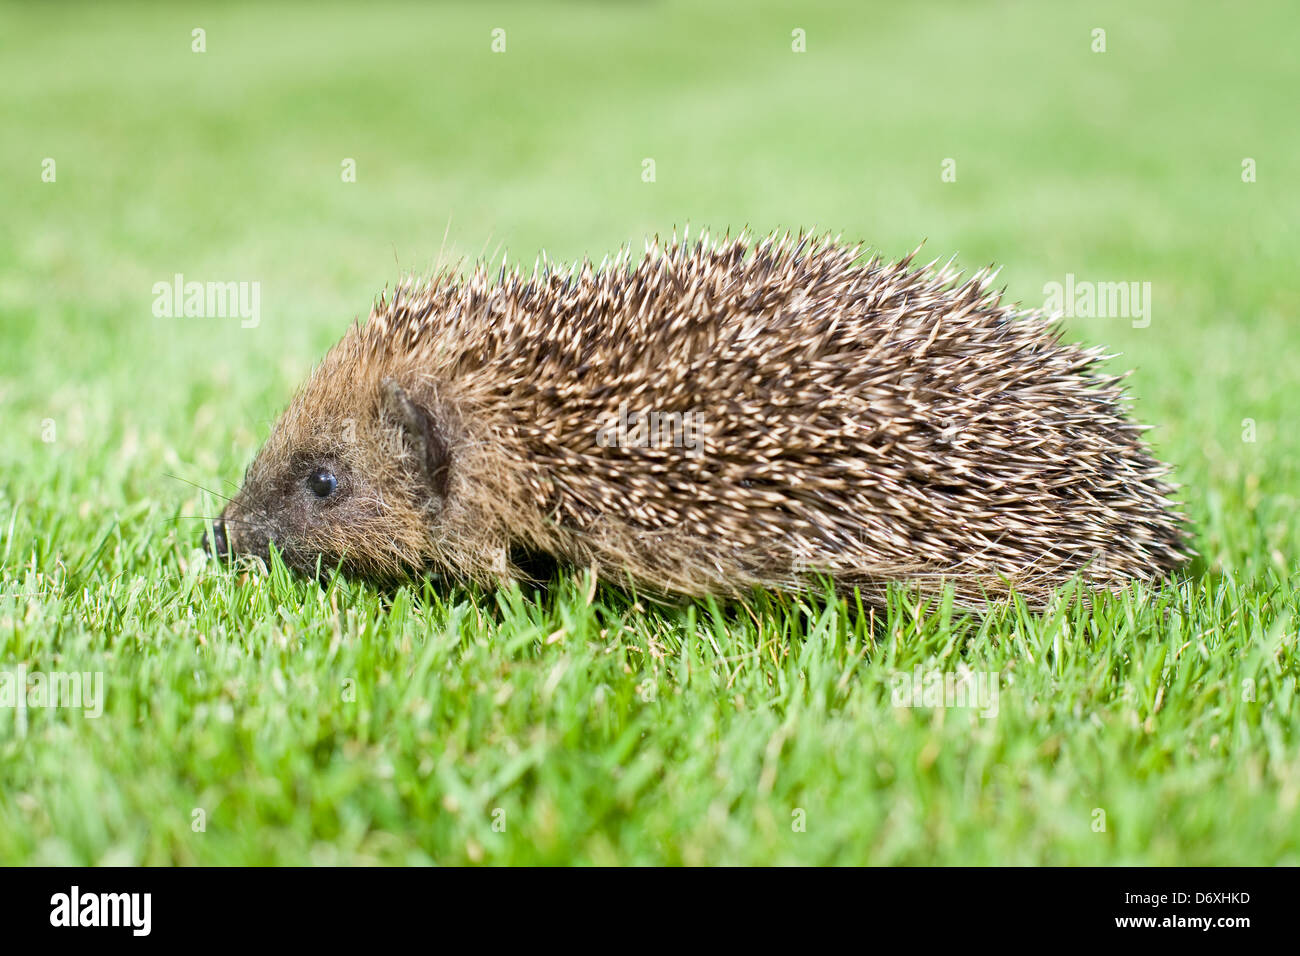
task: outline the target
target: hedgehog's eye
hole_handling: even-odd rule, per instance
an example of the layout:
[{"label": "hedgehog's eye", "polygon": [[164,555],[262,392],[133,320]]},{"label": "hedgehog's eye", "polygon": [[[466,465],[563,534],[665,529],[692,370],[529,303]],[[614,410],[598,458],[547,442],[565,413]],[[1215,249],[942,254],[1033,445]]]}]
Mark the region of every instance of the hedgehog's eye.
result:
[{"label": "hedgehog's eye", "polygon": [[320,468],[313,471],[307,478],[307,486],[312,493],[320,498],[327,498],[336,491],[338,483],[334,474],[326,468]]}]

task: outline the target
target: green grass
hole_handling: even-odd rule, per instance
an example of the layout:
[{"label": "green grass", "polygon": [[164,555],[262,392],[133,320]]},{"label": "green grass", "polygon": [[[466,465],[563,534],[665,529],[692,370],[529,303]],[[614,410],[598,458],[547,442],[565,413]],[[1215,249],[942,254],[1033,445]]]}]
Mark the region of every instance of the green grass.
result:
[{"label": "green grass", "polygon": [[[897,7],[656,4],[214,5],[192,14],[166,6],[0,6],[0,670],[104,672],[105,712],[0,709],[0,863],[1300,863],[1300,622],[1298,202],[1300,159],[1293,4],[1111,4],[1066,9],[1050,5]],[[213,567],[197,548],[201,522],[220,502],[189,483],[227,493],[301,376],[386,282],[455,256],[597,256],[688,221],[696,226],[823,226],[899,255],[917,245],[971,267],[997,260],[1010,296],[1035,304],[1062,277],[1152,282],[1153,320],[1072,319],[1069,337],[1114,347],[1159,454],[1175,464],[1201,556],[1189,578],[1083,605],[1067,592],[1046,615],[1005,606],[979,618],[896,594],[887,612],[866,615],[855,602],[758,595],[743,604],[660,608],[567,573],[544,595],[333,584]],[[179,272],[194,280],[260,281],[262,320],[154,318],[152,285]],[[894,706],[897,674],[997,673],[998,711]],[[192,28],[206,28],[208,53],[189,52]],[[489,52],[492,28],[507,29],[507,53]],[[1107,29],[1107,53],[1090,52],[1092,28]],[[793,28],[806,29],[808,53],[790,52]],[[1258,182],[1241,182],[1242,158],[1257,160]],[[357,160],[358,182],[340,182],[345,157]],[[43,158],[56,159],[57,182],[41,182]],[[944,158],[957,160],[957,182],[940,181]]]}]

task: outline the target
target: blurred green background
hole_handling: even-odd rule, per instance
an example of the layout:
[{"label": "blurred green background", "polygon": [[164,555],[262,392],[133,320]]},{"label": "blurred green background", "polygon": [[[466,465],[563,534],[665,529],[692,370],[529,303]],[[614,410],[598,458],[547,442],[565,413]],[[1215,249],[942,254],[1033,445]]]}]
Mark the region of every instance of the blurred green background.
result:
[{"label": "blurred green background", "polygon": [[[221,490],[237,479],[295,384],[386,283],[449,260],[595,257],[674,228],[827,228],[895,257],[916,247],[969,268],[999,262],[1010,298],[1041,305],[1045,282],[1084,279],[1152,283],[1152,323],[1073,318],[1066,336],[1117,350],[1158,454],[1175,463],[1206,572],[1242,582],[1293,581],[1297,544],[1300,243],[1297,11],[1294,3],[886,4],[842,3],[376,3],[0,5],[0,527],[5,573],[0,638],[5,660],[55,666],[76,647],[111,664],[115,653],[195,638],[171,579],[190,574],[198,525],[171,520],[213,508],[186,480]],[[8,741],[0,816],[36,834],[0,847],[16,859],[105,859],[195,859],[190,853],[135,841],[139,796],[124,795],[107,739],[47,739],[40,771],[30,742]],[[179,273],[191,280],[261,283],[261,324],[244,329],[237,318],[155,318],[152,286]],[[89,788],[118,794],[119,824],[74,836],[4,799],[9,791],[68,795],[76,758],[103,772]],[[875,859],[962,861],[997,853],[933,835]],[[152,582],[156,613],[131,633],[113,585],[141,574]],[[1290,611],[1268,615],[1270,634],[1295,646]],[[171,772],[165,749],[144,764],[163,779]],[[115,725],[122,734],[146,733],[138,712]],[[1245,786],[1246,769],[1227,761],[1218,772]],[[1289,764],[1290,816],[1294,822],[1296,764]],[[1243,182],[1243,160],[1254,160],[1258,181]],[[56,161],[56,182],[41,180],[46,158]],[[203,29],[206,52],[192,52],[194,29]],[[492,52],[493,30],[504,30],[505,52]],[[792,50],[794,30],[805,31],[806,53]],[[344,161],[355,160],[356,182],[343,181]],[[955,161],[955,182],[940,177],[946,159]],[[1276,830],[1254,846],[1277,848]],[[840,859],[826,846],[811,859]]]},{"label": "blurred green background", "polygon": [[[965,5],[593,3],[294,5],[4,5],[0,33],[4,127],[0,287],[11,469],[46,416],[69,421],[77,438],[97,447],[129,434],[164,444],[206,476],[235,473],[302,373],[389,281],[442,260],[500,254],[530,266],[542,249],[557,258],[601,255],[674,227],[827,228],[897,256],[926,240],[925,252],[973,267],[998,261],[1010,295],[1040,305],[1043,283],[1076,277],[1152,282],[1153,324],[1138,331],[1122,320],[1075,320],[1068,334],[1121,349],[1158,447],[1182,464],[1203,509],[1208,477],[1240,480],[1242,418],[1254,418],[1272,464],[1293,460],[1296,371],[1296,176],[1300,172],[1299,67],[1287,44],[1298,22],[1292,5],[1252,3],[1230,11],[1216,4]],[[231,321],[154,319],[151,286],[179,272],[196,280],[260,282],[263,322],[252,330]],[[95,504],[127,504],[146,490],[114,479]],[[1257,160],[1258,182],[1241,182],[1244,157]],[[41,182],[44,158],[57,161],[57,183]],[[191,52],[193,28],[206,30],[206,53]],[[1106,53],[1092,53],[1094,28],[1106,29]],[[805,30],[807,52],[792,53],[792,30]],[[505,29],[506,52],[491,52],[493,29]],[[342,182],[341,162],[355,159],[356,183]],[[957,181],[941,182],[941,162],[952,158]],[[642,181],[644,159],[655,161],[655,182]]]},{"label": "blurred green background", "polygon": [[[306,368],[387,282],[445,259],[504,255],[530,266],[541,249],[557,258],[601,255],[674,227],[827,228],[899,256],[925,240],[925,252],[973,267],[997,261],[1011,296],[1040,305],[1043,283],[1077,277],[1153,283],[1153,325],[1138,331],[1122,320],[1076,320],[1069,334],[1123,349],[1158,445],[1200,476],[1242,457],[1241,421],[1257,410],[1262,442],[1293,449],[1294,429],[1272,414],[1295,387],[1297,207],[1300,131],[1294,115],[1300,69],[1287,44],[1298,18],[1285,2],[1228,10],[1213,4],[978,5],[591,3],[489,4],[136,6],[67,5],[2,8],[4,223],[0,226],[7,396],[28,411],[86,415],[84,437],[97,444],[127,431],[160,438],[206,473],[230,468],[228,426],[242,422],[255,437]],[[231,321],[154,319],[151,286],[179,272],[192,279],[260,282],[263,323],[255,330]],[[1258,182],[1241,182],[1242,158],[1258,161]],[[57,161],[57,183],[41,182],[43,158]],[[193,28],[206,30],[207,53],[191,52]],[[1092,29],[1106,29],[1106,53],[1092,53]],[[806,30],[807,53],[792,53],[792,30]],[[941,162],[955,159],[956,182],[941,182]],[[342,182],[341,162],[356,160],[356,183]],[[494,28],[505,29],[506,52],[491,52]],[[642,182],[644,159],[655,160],[655,182]],[[177,427],[197,407],[199,427]]]}]

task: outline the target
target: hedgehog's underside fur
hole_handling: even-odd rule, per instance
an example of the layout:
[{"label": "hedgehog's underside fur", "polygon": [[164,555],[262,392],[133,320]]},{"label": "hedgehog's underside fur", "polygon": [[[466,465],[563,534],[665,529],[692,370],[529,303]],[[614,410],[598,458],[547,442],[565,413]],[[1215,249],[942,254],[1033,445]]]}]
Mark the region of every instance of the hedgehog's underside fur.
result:
[{"label": "hedgehog's underside fur", "polygon": [[[830,238],[784,237],[652,244],[638,263],[626,252],[603,264],[457,277],[447,271],[426,282],[408,281],[378,301],[367,323],[352,327],[301,390],[250,471],[250,482],[227,513],[234,528],[254,513],[277,515],[276,474],[323,449],[366,481],[365,507],[344,521],[317,523],[308,534],[267,528],[265,535],[288,550],[334,558],[367,575],[431,569],[496,583],[515,573],[507,555],[518,550],[542,552],[615,581],[662,593],[738,595],[754,587],[798,590],[826,576],[877,601],[889,582],[911,582],[931,593],[948,584],[967,605],[1016,591],[1037,607],[1074,574],[1096,589],[1162,576],[1189,554],[1164,467],[1150,455],[1126,412],[1119,378],[1101,373],[1102,350],[1063,344],[1047,318],[1002,303],[987,269],[965,279],[947,268],[883,262]],[[413,476],[411,445],[392,424],[384,389],[394,385],[430,416],[442,458],[436,487]],[[620,413],[653,412],[678,430],[641,440],[606,437]],[[349,446],[337,437],[350,423],[361,434]],[[694,448],[677,427],[690,422]]]}]

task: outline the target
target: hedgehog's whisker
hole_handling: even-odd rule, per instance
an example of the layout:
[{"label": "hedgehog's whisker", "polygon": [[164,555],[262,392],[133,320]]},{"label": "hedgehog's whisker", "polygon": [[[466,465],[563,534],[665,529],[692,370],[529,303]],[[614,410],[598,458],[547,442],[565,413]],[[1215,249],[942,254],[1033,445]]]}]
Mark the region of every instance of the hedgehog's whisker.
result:
[{"label": "hedgehog's whisker", "polygon": [[[195,488],[209,494],[228,503],[233,503],[234,499],[204,486],[175,475],[164,473],[168,477],[190,485]],[[261,508],[254,507],[249,509],[256,515],[269,522],[274,522],[273,516]],[[229,523],[237,523],[240,519],[233,518],[221,519]]]},{"label": "hedgehog's whisker", "polygon": [[181,477],[164,472],[164,476],[180,481],[206,493],[210,494],[227,502],[232,502],[233,498],[222,494],[197,483]]}]

